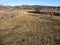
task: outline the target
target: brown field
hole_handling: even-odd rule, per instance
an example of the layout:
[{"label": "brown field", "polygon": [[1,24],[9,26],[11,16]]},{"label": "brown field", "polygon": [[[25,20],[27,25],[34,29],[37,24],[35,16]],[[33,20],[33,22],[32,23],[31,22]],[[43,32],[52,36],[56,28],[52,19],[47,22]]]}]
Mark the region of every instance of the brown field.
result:
[{"label": "brown field", "polygon": [[60,16],[53,16],[51,19],[51,16],[46,14],[41,14],[27,13],[27,10],[0,10],[0,45],[60,45]]}]

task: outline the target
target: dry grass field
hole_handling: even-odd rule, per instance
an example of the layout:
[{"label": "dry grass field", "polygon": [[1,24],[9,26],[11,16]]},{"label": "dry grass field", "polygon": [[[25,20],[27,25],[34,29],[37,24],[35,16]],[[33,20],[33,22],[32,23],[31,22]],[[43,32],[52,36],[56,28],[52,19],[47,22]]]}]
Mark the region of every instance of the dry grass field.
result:
[{"label": "dry grass field", "polygon": [[27,11],[25,10],[9,10],[11,11],[7,10],[0,10],[0,45],[60,45],[60,16],[53,16],[52,19],[50,15],[40,14],[27,13]]}]

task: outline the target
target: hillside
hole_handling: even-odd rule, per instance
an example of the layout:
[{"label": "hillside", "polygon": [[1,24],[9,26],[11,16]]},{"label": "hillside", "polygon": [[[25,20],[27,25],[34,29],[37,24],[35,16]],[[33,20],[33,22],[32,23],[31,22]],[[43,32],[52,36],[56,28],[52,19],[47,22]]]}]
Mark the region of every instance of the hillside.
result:
[{"label": "hillside", "polygon": [[27,11],[25,10],[15,10],[11,11],[7,12],[9,11],[5,12],[7,10],[2,10],[4,11],[0,10],[0,45],[60,45],[60,16],[53,16],[53,17],[52,19],[50,15],[41,14],[27,13]]}]

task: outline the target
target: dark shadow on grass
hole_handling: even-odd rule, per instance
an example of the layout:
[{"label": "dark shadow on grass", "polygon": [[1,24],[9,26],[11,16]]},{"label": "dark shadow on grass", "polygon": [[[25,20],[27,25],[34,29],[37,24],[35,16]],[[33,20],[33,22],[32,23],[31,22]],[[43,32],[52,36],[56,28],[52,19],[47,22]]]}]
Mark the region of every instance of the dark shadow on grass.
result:
[{"label": "dark shadow on grass", "polygon": [[40,14],[48,14],[45,12],[40,12],[30,11],[26,11],[29,13]]},{"label": "dark shadow on grass", "polygon": [[26,11],[29,13],[40,14],[49,14],[49,15],[53,14],[55,16],[60,16],[60,13],[56,12],[40,12],[30,11]]},{"label": "dark shadow on grass", "polygon": [[56,12],[54,12],[52,13],[56,16],[60,16],[60,13]]}]

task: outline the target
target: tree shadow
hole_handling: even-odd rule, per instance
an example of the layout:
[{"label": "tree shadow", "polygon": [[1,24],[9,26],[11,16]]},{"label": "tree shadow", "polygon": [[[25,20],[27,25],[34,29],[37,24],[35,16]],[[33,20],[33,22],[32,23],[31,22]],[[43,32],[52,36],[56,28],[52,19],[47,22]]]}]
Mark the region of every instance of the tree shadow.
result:
[{"label": "tree shadow", "polygon": [[40,12],[30,11],[26,11],[29,13],[40,14],[49,14],[49,15],[53,14],[55,16],[60,16],[60,13],[56,12]]}]

